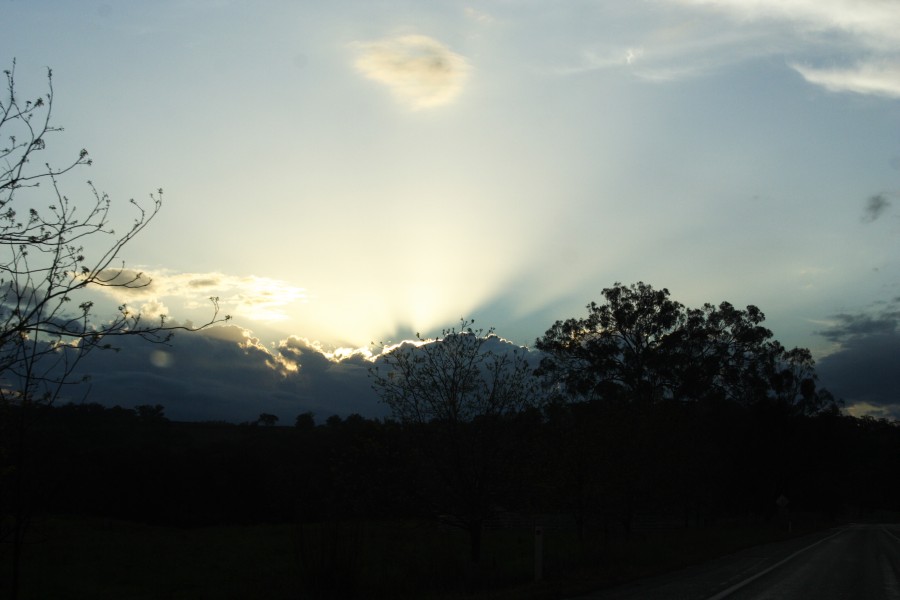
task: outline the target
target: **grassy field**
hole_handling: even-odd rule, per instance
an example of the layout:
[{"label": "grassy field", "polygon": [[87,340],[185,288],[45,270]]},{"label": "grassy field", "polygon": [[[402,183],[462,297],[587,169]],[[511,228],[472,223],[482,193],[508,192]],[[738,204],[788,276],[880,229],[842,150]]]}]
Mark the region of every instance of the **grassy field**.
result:
[{"label": "grassy field", "polygon": [[[36,520],[29,538],[23,568],[22,598],[108,599],[383,598],[451,598],[469,594],[477,586],[476,597],[501,600],[517,598],[562,598],[691,564],[748,546],[787,536],[783,528],[739,526],[677,529],[598,539],[593,544],[579,544],[571,531],[547,529],[544,536],[544,582],[533,584],[534,537],[530,528],[487,531],[484,542],[484,560],[475,574],[467,561],[467,539],[463,533],[428,522],[406,521],[212,527],[193,529],[158,527],[120,521],[66,517],[49,517]],[[3,569],[9,569],[9,546],[0,547]],[[795,528],[795,534],[810,527]]]}]

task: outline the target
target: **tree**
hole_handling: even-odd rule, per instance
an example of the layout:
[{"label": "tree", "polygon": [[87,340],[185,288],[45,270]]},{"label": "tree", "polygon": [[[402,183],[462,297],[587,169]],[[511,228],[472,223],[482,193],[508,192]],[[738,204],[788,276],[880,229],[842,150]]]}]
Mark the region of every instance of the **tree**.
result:
[{"label": "tree", "polygon": [[[662,455],[660,442],[672,433],[668,425],[683,417],[685,425],[695,423],[703,410],[720,411],[724,404],[747,413],[749,407],[774,407],[776,413],[809,414],[836,410],[838,404],[826,390],[816,390],[812,357],[807,349],[786,350],[773,336],[762,324],[766,316],[754,305],[739,310],[727,302],[690,309],[670,299],[668,291],[639,282],[628,287],[618,283],[602,292],[606,302],[588,304],[588,317],[558,321],[535,344],[544,354],[538,371],[546,385],[566,401],[585,401],[593,407],[577,410],[604,423],[606,438],[618,436],[618,440],[603,451],[586,452],[573,462],[568,472],[576,501],[586,496],[584,482],[602,472],[608,500],[612,495],[627,529],[640,498],[656,494],[659,483],[665,479],[675,483],[693,477],[689,454],[679,463],[672,451],[676,446],[685,449],[687,444],[675,444]],[[578,440],[580,422],[567,428],[573,440]],[[698,446],[693,455],[709,460],[713,455]],[[662,465],[667,465],[659,474],[651,474]],[[680,471],[685,477],[666,477]],[[593,446],[583,442],[585,450]]]},{"label": "tree", "polygon": [[165,407],[159,404],[153,405],[142,404],[134,407],[134,412],[141,421],[148,423],[161,423],[169,421],[165,416]]},{"label": "tree", "polygon": [[14,60],[11,69],[5,70],[6,88],[0,101],[0,147],[0,415],[2,419],[0,507],[4,516],[0,539],[12,538],[13,558],[11,585],[13,598],[17,595],[20,556],[27,522],[27,431],[38,407],[50,405],[69,387],[83,380],[75,377],[77,365],[93,350],[110,348],[117,336],[138,336],[155,343],[166,343],[176,330],[192,331],[220,322],[217,299],[212,297],[213,317],[201,327],[167,324],[165,315],[153,320],[123,304],[113,316],[97,314],[89,292],[103,287],[136,288],[150,285],[149,277],[126,270],[118,257],[125,246],[148,226],[162,206],[162,189],[151,195],[148,207],[131,200],[136,215],[126,233],[116,234],[110,224],[111,199],[88,181],[89,200],[76,202],[62,191],[61,177],[92,164],[87,151],[82,149],[74,158],[58,167],[40,159],[61,129],[51,121],[54,100],[52,71],[47,72],[48,93],[31,101],[17,96]]},{"label": "tree", "polygon": [[275,415],[267,413],[261,413],[255,423],[259,425],[270,427],[274,426],[280,419]]},{"label": "tree", "polygon": [[417,334],[417,341],[404,343],[394,347],[382,346],[382,353],[370,372],[375,390],[390,408],[393,416],[413,435],[419,435],[417,446],[424,454],[424,476],[433,475],[428,501],[436,512],[448,516],[448,521],[468,532],[470,539],[470,559],[474,565],[480,561],[481,543],[484,522],[496,511],[498,500],[508,488],[504,480],[504,468],[515,449],[506,444],[506,422],[536,402],[531,369],[525,352],[494,335],[494,330],[473,330],[470,322],[462,320],[459,328],[445,329],[439,338],[425,339]]},{"label": "tree", "polygon": [[656,290],[641,281],[628,287],[618,283],[602,292],[606,302],[588,304],[588,317],[556,322],[535,344],[544,354],[539,371],[549,385],[571,399],[616,401],[647,406],[662,400],[692,401],[724,399],[746,406],[768,399],[790,405],[803,412],[812,413],[833,409],[834,400],[827,391],[815,389],[814,362],[809,351],[801,348],[786,350],[762,324],[766,316],[753,304],[741,310],[727,302],[691,309],[670,299],[668,289]]},{"label": "tree", "polygon": [[295,420],[295,428],[304,431],[312,431],[315,427],[315,422],[314,413],[310,411],[307,411],[298,415]]},{"label": "tree", "polygon": [[556,321],[535,346],[545,353],[539,371],[569,396],[586,400],[601,399],[626,399],[630,401],[649,403],[672,394],[674,355],[680,338],[678,333],[684,322],[684,306],[670,299],[668,289],[656,290],[641,281],[628,287],[618,283],[602,292],[607,302],[600,304],[592,302],[587,306],[588,314],[586,318]]}]

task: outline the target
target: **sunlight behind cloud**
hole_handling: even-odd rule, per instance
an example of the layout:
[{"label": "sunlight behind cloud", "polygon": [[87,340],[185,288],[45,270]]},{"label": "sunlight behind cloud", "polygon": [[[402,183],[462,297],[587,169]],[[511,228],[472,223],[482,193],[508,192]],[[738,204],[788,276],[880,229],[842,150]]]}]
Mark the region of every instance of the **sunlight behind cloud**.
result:
[{"label": "sunlight behind cloud", "polygon": [[453,52],[436,40],[424,35],[404,35],[371,42],[361,42],[355,45],[362,51],[354,66],[365,76],[387,86],[401,100],[416,109],[437,107],[452,102],[462,90],[469,68],[465,58]]},{"label": "sunlight behind cloud", "polygon": [[[140,287],[99,287],[101,291],[123,303],[143,302],[141,311],[148,316],[156,317],[165,314],[181,319],[198,311],[205,311],[209,309],[208,297],[217,297],[222,312],[237,317],[266,322],[287,320],[289,307],[306,300],[305,290],[282,281],[265,277],[251,276],[240,277],[218,273],[176,273],[166,270],[113,269],[106,278],[121,285],[132,281],[140,283]],[[181,300],[180,308],[172,312],[161,300]]]}]

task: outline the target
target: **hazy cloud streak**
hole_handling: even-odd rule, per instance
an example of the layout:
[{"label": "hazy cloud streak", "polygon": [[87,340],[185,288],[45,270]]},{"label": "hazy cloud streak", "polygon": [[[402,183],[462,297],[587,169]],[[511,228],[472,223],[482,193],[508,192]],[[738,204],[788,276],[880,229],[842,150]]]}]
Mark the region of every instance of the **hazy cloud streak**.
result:
[{"label": "hazy cloud streak", "polygon": [[[847,92],[900,98],[900,4],[876,0],[667,0],[671,11],[661,10],[659,19],[641,22],[626,38],[607,40],[584,51],[581,65],[561,70],[565,73],[599,69],[627,68],[634,76],[649,81],[664,82],[697,76],[729,64],[766,56],[783,56],[787,65],[811,84],[836,92]],[[629,16],[627,10],[619,18]]]},{"label": "hazy cloud streak", "polygon": [[857,55],[852,65],[824,68],[816,67],[793,60],[788,64],[809,82],[833,91],[900,97],[900,4],[880,0],[722,0],[675,0],[678,4],[702,7],[722,12],[742,22],[782,22],[790,25],[796,38],[805,45],[819,46],[831,55],[838,46],[842,56]]},{"label": "hazy cloud streak", "polygon": [[828,69],[820,69],[795,63],[789,65],[803,76],[806,81],[835,92],[851,92],[900,98],[900,63],[892,64],[885,64],[880,63],[860,63],[850,68]]}]

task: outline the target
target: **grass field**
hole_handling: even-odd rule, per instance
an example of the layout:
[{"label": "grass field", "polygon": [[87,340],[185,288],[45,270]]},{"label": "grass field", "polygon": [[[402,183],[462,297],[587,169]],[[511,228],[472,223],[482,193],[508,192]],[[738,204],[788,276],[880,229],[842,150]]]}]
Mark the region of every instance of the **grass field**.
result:
[{"label": "grass field", "polygon": [[[534,538],[530,528],[487,531],[484,542],[484,559],[475,574],[467,561],[467,539],[462,532],[419,521],[348,522],[305,525],[226,526],[190,529],[159,527],[112,520],[65,517],[46,517],[35,521],[29,537],[23,567],[22,599],[100,599],[392,598],[450,598],[469,594],[477,588],[476,597],[497,599],[566,597],[672,569],[787,535],[783,528],[748,526],[673,529],[635,535],[599,538],[590,544],[579,544],[571,531],[548,528],[544,535],[544,581],[533,584]],[[9,569],[9,546],[0,548],[3,569]]]}]

